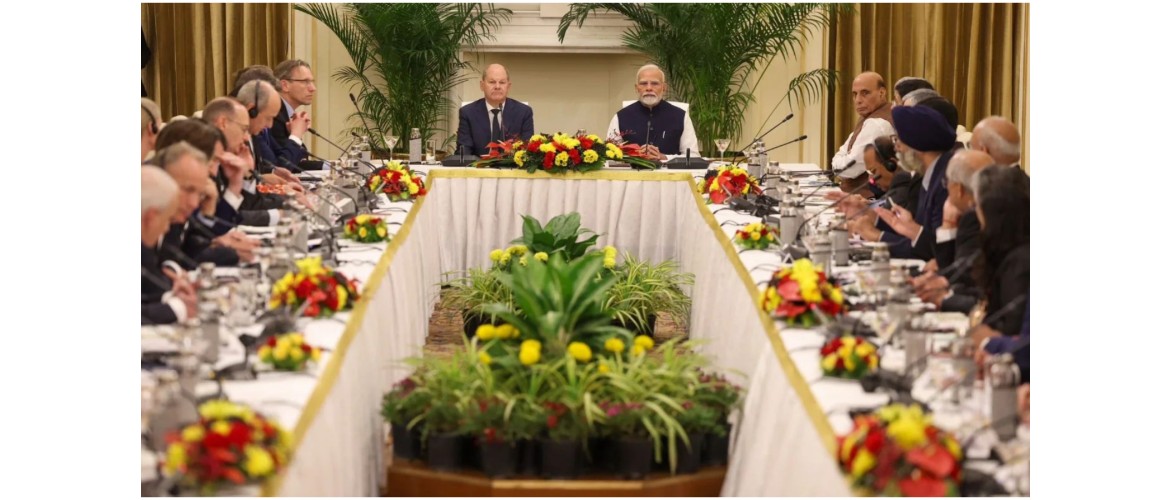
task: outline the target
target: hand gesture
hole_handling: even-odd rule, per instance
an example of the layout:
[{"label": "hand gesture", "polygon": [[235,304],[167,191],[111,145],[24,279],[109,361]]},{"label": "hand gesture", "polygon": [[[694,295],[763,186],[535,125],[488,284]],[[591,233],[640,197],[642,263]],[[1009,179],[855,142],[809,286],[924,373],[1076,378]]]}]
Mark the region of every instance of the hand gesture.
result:
[{"label": "hand gesture", "polygon": [[914,240],[918,235],[922,227],[914,221],[913,214],[906,209],[895,204],[892,211],[879,207],[874,209],[878,216],[890,226],[894,231],[903,236]]}]

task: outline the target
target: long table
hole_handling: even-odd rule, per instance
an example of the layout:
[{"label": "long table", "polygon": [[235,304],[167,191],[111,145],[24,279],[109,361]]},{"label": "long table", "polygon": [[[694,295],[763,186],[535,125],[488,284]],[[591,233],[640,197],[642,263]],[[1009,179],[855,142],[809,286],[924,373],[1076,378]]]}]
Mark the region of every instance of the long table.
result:
[{"label": "long table", "polygon": [[848,430],[848,418],[836,408],[878,404],[886,398],[862,393],[857,385],[820,380],[815,350],[806,348],[822,339],[813,332],[781,328],[757,307],[761,281],[770,272],[753,268],[778,256],[765,252],[738,253],[728,237],[735,229],[719,225],[745,216],[707,204],[695,189],[694,176],[703,172],[636,172],[611,169],[585,174],[552,175],[511,170],[411,167],[428,173],[428,195],[414,203],[390,203],[378,212],[394,224],[389,244],[349,245],[340,256],[340,271],[363,279],[363,295],[352,311],[327,319],[302,319],[299,324],[309,343],[330,349],[316,369],[305,375],[264,374],[258,381],[225,383],[224,391],[231,399],[248,404],[293,430],[294,459],[279,477],[260,488],[243,488],[237,493],[294,496],[375,496],[385,478],[382,454],[387,432],[380,415],[381,395],[410,371],[402,359],[421,355],[429,319],[439,298],[439,285],[447,273],[488,266],[490,250],[505,246],[521,232],[522,213],[542,219],[573,211],[581,213],[582,225],[603,234],[597,245],[613,245],[642,259],[678,261],[682,270],[695,274],[690,337],[705,340],[703,352],[748,390],[743,411],[735,422],[729,468],[723,496],[843,496],[853,494],[833,459],[837,435]]}]

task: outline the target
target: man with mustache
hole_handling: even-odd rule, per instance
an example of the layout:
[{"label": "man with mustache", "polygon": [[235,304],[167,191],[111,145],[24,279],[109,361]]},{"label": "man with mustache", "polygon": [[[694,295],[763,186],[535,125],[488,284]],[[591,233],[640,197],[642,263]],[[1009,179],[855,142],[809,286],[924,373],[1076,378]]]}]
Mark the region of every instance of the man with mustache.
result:
[{"label": "man with mustache", "polygon": [[639,100],[618,111],[612,119],[606,135],[611,138],[620,136],[624,141],[643,145],[643,152],[649,159],[665,160],[667,155],[683,155],[689,150],[692,156],[699,156],[699,144],[688,112],[664,100],[664,96],[668,88],[664,72],[656,65],[648,64],[638,69],[635,87]]}]

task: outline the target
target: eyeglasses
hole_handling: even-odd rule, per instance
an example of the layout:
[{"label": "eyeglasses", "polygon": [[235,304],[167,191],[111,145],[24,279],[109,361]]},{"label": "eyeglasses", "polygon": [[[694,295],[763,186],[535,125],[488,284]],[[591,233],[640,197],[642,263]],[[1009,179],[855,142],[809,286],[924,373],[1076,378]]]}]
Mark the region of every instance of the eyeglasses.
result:
[{"label": "eyeglasses", "polygon": [[315,79],[285,79],[288,81],[304,83],[308,85],[315,85]]},{"label": "eyeglasses", "polygon": [[241,128],[242,132],[246,134],[250,134],[250,124],[246,123],[234,122],[234,121],[230,123],[232,123],[237,126]]},{"label": "eyeglasses", "polygon": [[898,137],[895,133],[894,135],[890,135],[889,138],[892,144],[897,145],[900,141],[899,142]]}]

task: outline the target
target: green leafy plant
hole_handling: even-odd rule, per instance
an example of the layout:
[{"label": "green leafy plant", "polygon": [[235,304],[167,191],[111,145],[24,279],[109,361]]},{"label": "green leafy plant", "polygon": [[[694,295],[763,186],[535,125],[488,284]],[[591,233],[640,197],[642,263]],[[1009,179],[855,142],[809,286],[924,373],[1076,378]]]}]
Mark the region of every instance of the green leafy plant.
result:
[{"label": "green leafy plant", "polygon": [[529,348],[521,345],[520,360],[529,366],[542,357],[557,359],[562,358],[571,342],[582,342],[594,352],[599,352],[607,338],[620,338],[628,344],[632,336],[630,331],[611,325],[612,313],[603,306],[606,294],[617,278],[613,276],[598,277],[603,264],[604,256],[595,252],[568,263],[561,254],[553,254],[547,263],[535,260],[524,267],[515,268],[510,274],[501,274],[497,277],[512,293],[515,309],[507,304],[495,303],[484,306],[483,310],[499,317],[519,331],[519,339],[538,350],[536,360],[524,356],[524,350]]},{"label": "green leafy plant", "polygon": [[[361,112],[372,128],[404,138],[409,137],[410,128],[419,128],[425,139],[441,131],[437,126],[452,110],[451,91],[469,79],[459,75],[472,66],[461,58],[465,50],[475,51],[482,41],[492,38],[492,32],[510,19],[512,12],[489,4],[463,3],[349,3],[345,4],[297,4],[293,8],[318,20],[336,35],[350,57],[354,65],[339,69],[333,75],[339,82],[358,86],[357,98]],[[372,144],[386,146],[383,137],[371,137]],[[399,142],[404,148],[407,140]]]},{"label": "green leafy plant", "polygon": [[419,416],[423,414],[429,402],[429,395],[427,390],[416,390],[420,386],[418,373],[406,378],[395,385],[392,390],[384,395],[382,413],[385,420],[393,425],[406,425]]},{"label": "green leafy plant", "polygon": [[695,401],[710,407],[717,413],[716,427],[711,431],[720,436],[726,436],[729,429],[728,417],[732,411],[738,409],[742,403],[742,389],[731,383],[722,375],[715,373],[700,373],[695,392]]},{"label": "green leafy plant", "polygon": [[496,269],[481,269],[473,268],[468,270],[467,275],[462,277],[449,280],[440,285],[446,289],[441,300],[441,307],[458,309],[466,312],[465,321],[470,321],[480,317],[486,316],[485,320],[495,321],[496,317],[483,310],[487,304],[501,304],[507,307],[514,308],[511,290],[499,280],[499,276],[503,271]]},{"label": "green leafy plant", "polygon": [[617,279],[606,298],[606,307],[613,311],[614,319],[629,328],[642,333],[650,333],[649,317],[660,312],[666,312],[676,321],[685,326],[689,321],[692,299],[683,291],[683,287],[694,286],[694,274],[678,272],[678,263],[670,261],[655,264],[635,258],[631,253],[625,251],[622,264],[616,267],[613,272]]},{"label": "green leafy plant", "polygon": [[[691,401],[685,401],[683,404],[683,410],[676,415],[676,419],[684,430],[689,433],[715,433],[720,424],[721,415],[718,411],[711,407],[703,404],[697,404]],[[725,435],[726,429],[719,435]]]},{"label": "green leafy plant", "polygon": [[580,227],[580,214],[575,212],[554,217],[548,221],[547,225],[542,226],[538,220],[528,215],[523,215],[523,235],[511,243],[522,243],[530,251],[534,253],[544,253],[551,257],[554,253],[563,253],[566,259],[572,261],[586,254],[591,246],[595,244],[600,235],[586,228]]},{"label": "green leafy plant", "polygon": [[[623,35],[623,45],[645,54],[663,69],[670,90],[677,100],[688,102],[690,115],[704,151],[713,152],[716,138],[735,138],[740,136],[746,107],[755,100],[754,93],[761,79],[775,59],[788,60],[796,58],[813,30],[828,28],[832,13],[849,7],[835,4],[705,3],[573,3],[560,22],[557,33],[561,42],[574,21],[579,29],[588,17],[598,11],[607,10],[621,14],[634,23]],[[790,81],[786,95],[776,105],[797,98],[801,103],[819,98],[822,91],[832,92],[837,80],[836,71],[818,69],[796,75]]]}]

